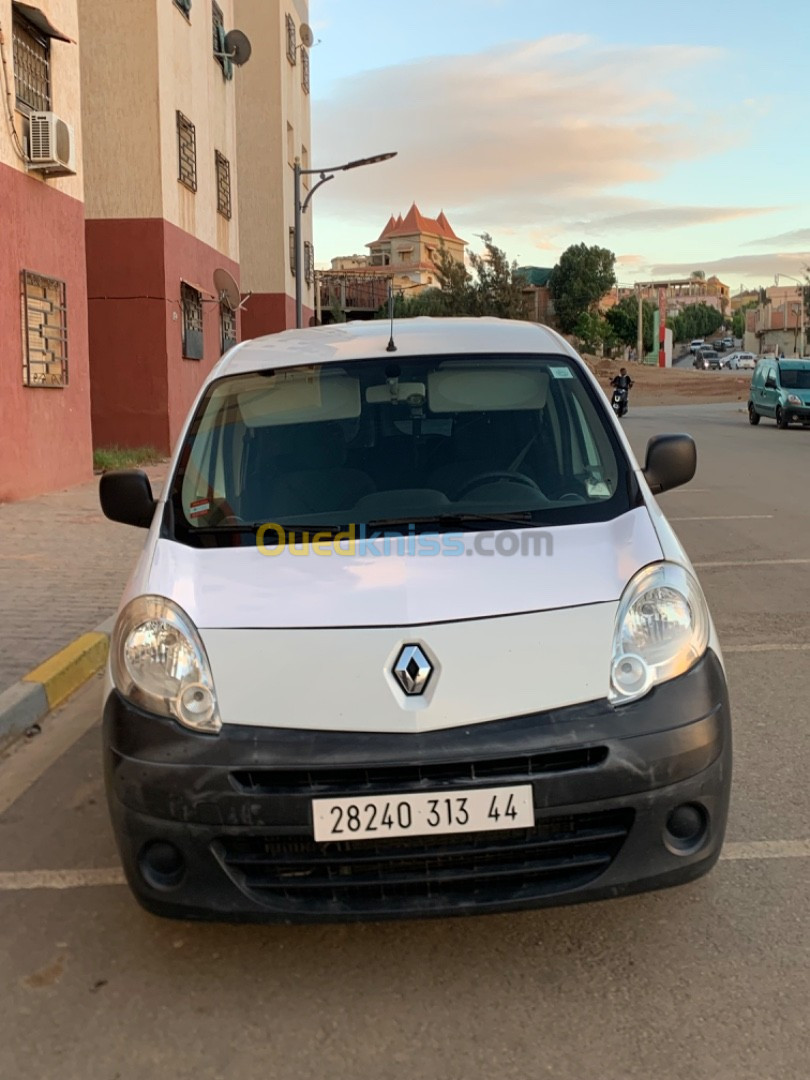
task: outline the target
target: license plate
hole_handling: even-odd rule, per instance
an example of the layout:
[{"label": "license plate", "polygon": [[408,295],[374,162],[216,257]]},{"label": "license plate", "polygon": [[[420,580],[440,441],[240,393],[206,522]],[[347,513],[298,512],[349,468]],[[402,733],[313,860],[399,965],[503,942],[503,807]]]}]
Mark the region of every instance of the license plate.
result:
[{"label": "license plate", "polygon": [[390,837],[490,831],[534,827],[533,791],[531,785],[442,792],[312,800],[314,839],[318,842],[380,839]]}]

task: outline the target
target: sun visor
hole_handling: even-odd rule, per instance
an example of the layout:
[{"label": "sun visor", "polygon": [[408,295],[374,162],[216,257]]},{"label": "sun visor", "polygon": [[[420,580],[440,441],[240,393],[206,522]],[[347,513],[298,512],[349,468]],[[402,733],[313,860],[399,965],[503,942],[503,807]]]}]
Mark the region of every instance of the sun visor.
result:
[{"label": "sun visor", "polygon": [[74,40],[66,35],[50,23],[48,17],[37,7],[16,0],[12,4],[12,9],[21,15],[45,37],[50,38],[68,43],[75,44]]},{"label": "sun visor", "polygon": [[478,368],[462,368],[455,364],[450,368],[433,372],[428,377],[428,403],[430,411],[435,413],[462,412],[530,410],[542,409],[546,403],[549,377],[547,371],[507,368],[482,370]]},{"label": "sun visor", "polygon": [[358,379],[335,373],[323,375],[313,369],[298,369],[294,371],[281,371],[269,376],[258,377],[234,395],[243,421],[249,427],[258,427],[319,422],[357,418],[361,411],[361,394]]}]

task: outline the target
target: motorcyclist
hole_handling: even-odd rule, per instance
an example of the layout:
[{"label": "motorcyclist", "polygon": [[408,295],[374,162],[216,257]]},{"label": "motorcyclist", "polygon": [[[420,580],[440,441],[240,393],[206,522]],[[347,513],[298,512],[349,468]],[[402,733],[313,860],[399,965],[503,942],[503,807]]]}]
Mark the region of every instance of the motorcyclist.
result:
[{"label": "motorcyclist", "polygon": [[627,373],[626,368],[622,367],[619,374],[613,378],[611,385],[612,387],[628,391],[628,396],[630,388],[633,386],[633,381]]},{"label": "motorcyclist", "polygon": [[626,368],[622,367],[619,374],[612,379],[611,385],[616,391],[624,392],[624,398],[618,410],[618,414],[621,418],[628,410],[629,406],[629,392],[634,382],[627,373]]}]

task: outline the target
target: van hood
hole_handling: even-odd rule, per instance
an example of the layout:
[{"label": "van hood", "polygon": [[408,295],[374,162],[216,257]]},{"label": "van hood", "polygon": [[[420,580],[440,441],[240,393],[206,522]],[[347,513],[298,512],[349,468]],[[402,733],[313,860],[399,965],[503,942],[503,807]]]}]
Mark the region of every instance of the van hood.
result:
[{"label": "van hood", "polygon": [[[549,529],[453,534],[455,554],[397,554],[395,539],[388,554],[295,554],[286,548],[276,555],[263,555],[257,547],[196,549],[163,538],[156,541],[152,561],[130,584],[125,600],[138,593],[162,594],[178,603],[200,629],[286,629],[419,625],[550,610],[617,601],[631,576],[644,565],[662,559],[662,549],[646,505],[608,522],[561,526]],[[514,555],[496,554],[495,544],[503,551],[518,545]],[[483,535],[486,553],[475,549]]]}]

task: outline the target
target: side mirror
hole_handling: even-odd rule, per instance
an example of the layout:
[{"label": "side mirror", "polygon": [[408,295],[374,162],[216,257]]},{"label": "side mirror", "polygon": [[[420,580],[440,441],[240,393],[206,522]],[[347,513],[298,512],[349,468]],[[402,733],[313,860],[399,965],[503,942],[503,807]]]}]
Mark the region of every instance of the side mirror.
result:
[{"label": "side mirror", "polygon": [[689,482],[695,475],[697,460],[696,444],[690,435],[683,434],[669,434],[652,437],[648,442],[644,472],[645,478],[653,494],[659,494]]},{"label": "side mirror", "polygon": [[101,507],[106,517],[113,521],[142,528],[150,528],[157,503],[153,496],[150,482],[146,474],[140,470],[123,470],[101,474],[99,491]]}]

